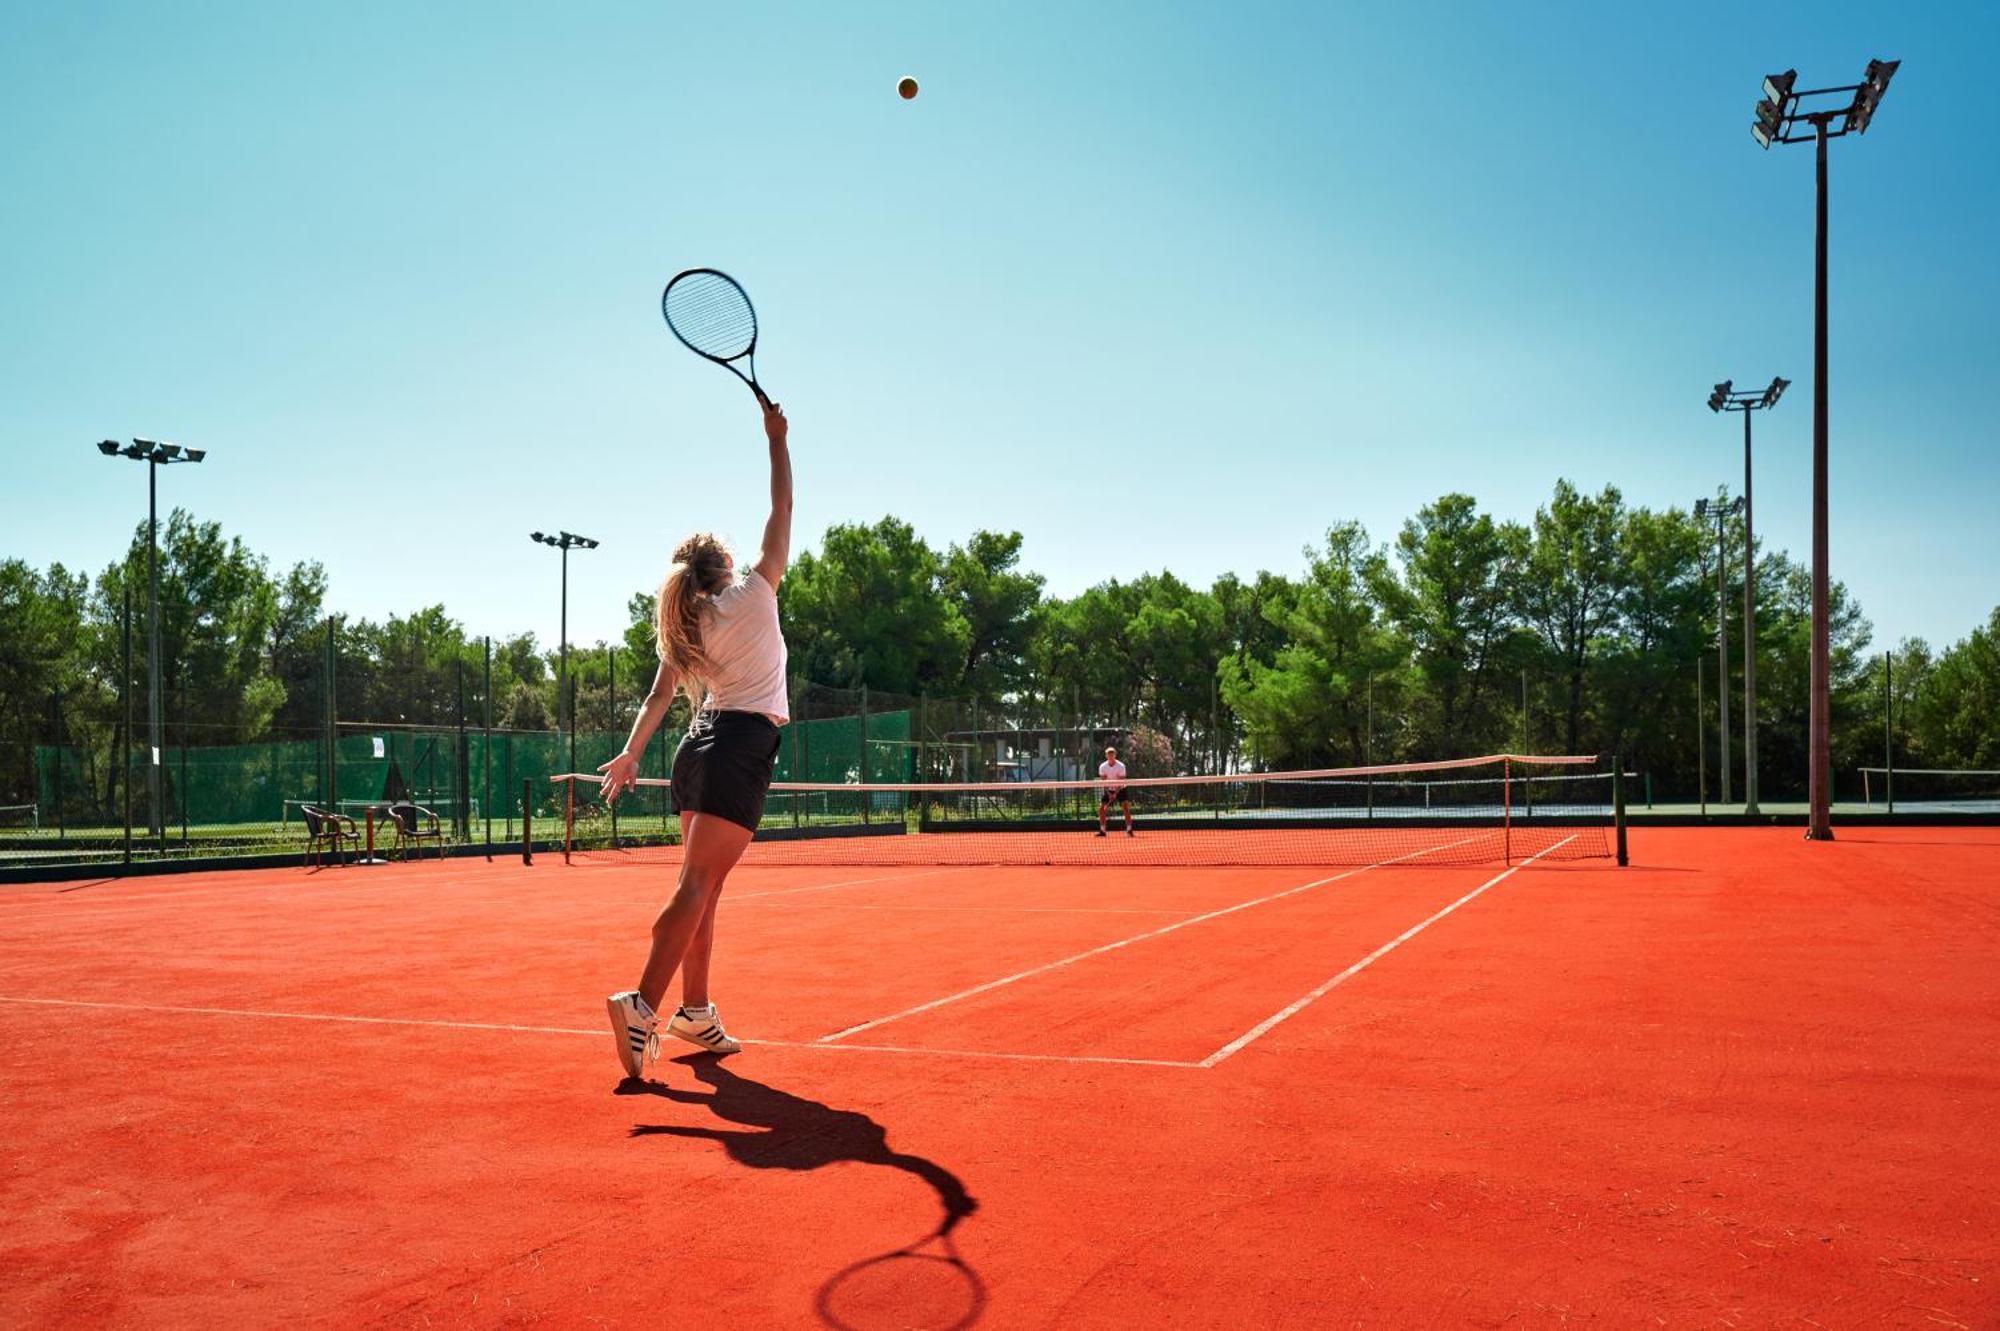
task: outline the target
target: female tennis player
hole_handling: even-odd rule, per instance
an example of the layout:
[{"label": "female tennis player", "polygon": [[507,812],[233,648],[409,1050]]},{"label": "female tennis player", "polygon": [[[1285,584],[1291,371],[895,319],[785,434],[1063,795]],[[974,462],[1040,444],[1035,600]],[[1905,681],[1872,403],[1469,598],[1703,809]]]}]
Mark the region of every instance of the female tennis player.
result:
[{"label": "female tennis player", "polygon": [[788,722],[786,654],[775,593],[788,561],[793,499],[786,416],[775,402],[763,409],[769,449],[771,506],[757,563],[739,580],[728,548],[712,534],[698,533],[681,542],[657,597],[656,630],[660,666],[623,752],[602,766],[604,798],[612,800],[635,784],[639,758],[679,690],[688,695],[694,719],[674,758],[671,784],[682,832],[682,861],[676,893],[654,921],[650,952],[637,988],[610,995],[606,1002],[619,1056],[629,1077],[641,1077],[647,1060],[658,1058],[657,1011],[678,968],[683,999],[667,1024],[668,1033],[715,1053],[734,1053],[741,1047],[722,1026],[708,991],[716,907],[726,878],[744,852],[761,818],[779,749],[779,728]]}]

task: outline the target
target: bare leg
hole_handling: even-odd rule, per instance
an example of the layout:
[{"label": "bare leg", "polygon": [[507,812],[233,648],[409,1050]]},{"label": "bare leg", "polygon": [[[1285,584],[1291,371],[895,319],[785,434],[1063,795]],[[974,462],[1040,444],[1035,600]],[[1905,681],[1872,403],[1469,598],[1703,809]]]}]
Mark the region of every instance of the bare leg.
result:
[{"label": "bare leg", "polygon": [[1121,801],[1123,813],[1125,829],[1129,835],[1132,831],[1132,818],[1130,801]]},{"label": "bare leg", "polygon": [[1099,815],[1100,835],[1106,831],[1109,805],[1109,801],[1101,801],[1099,808]]},{"label": "bare leg", "polygon": [[750,830],[715,816],[697,813],[683,815],[684,837],[683,863],[675,896],[660,913],[653,926],[651,948],[638,990],[648,1005],[657,1012],[676,969],[680,966],[705,918],[710,917],[724,881],[752,839]]},{"label": "bare leg", "polygon": [[709,902],[682,961],[681,982],[684,1005],[695,1008],[705,1007],[710,1001],[708,984],[710,960],[713,945],[716,910],[721,892],[719,884]]}]

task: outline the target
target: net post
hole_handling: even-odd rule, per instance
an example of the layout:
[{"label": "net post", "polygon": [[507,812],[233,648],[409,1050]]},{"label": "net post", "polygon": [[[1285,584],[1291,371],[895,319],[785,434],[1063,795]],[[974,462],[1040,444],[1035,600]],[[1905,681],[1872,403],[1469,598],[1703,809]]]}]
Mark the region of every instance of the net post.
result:
[{"label": "net post", "polygon": [[375,843],[375,813],[372,805],[364,810],[365,836],[365,844],[364,863],[373,863],[375,859],[374,849]]},{"label": "net post", "polygon": [[1612,792],[1617,864],[1621,867],[1628,866],[1627,823],[1622,754],[1613,753]]},{"label": "net post", "polygon": [[524,865],[533,865],[531,820],[531,811],[533,799],[533,782],[531,778],[524,778],[522,782],[521,803],[521,847],[522,861]]},{"label": "net post", "polygon": [[[1511,866],[1511,758],[1503,758],[1503,863]],[[1427,787],[1427,807],[1428,805],[1428,784]]]}]

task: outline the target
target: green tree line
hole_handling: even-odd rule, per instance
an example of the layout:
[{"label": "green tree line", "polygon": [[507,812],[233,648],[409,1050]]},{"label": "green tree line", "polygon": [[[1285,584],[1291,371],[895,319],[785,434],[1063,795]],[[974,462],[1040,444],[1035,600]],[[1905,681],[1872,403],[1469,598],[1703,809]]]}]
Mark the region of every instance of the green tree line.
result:
[{"label": "green tree line", "polygon": [[[938,549],[899,518],[836,525],[797,558],[780,591],[795,685],[872,690],[891,699],[977,700],[983,714],[1029,725],[1093,724],[1153,732],[1164,762],[1184,771],[1341,765],[1513,751],[1620,752],[1667,796],[1692,797],[1702,754],[1715,785],[1717,614],[1728,617],[1732,760],[1740,774],[1742,529],[1721,532],[1723,590],[1718,607],[1715,528],[1684,510],[1629,506],[1614,487],[1589,495],[1563,480],[1527,522],[1498,519],[1465,494],[1444,494],[1380,540],[1355,522],[1335,522],[1291,570],[1223,575],[1202,589],[1165,570],[1056,597],[1024,563],[1021,534],[981,531]],[[491,642],[491,697],[486,694],[487,647],[438,604],[377,620],[328,614],[328,578],[316,562],[279,570],[220,527],[177,509],[163,526],[159,561],[163,706],[173,742],[204,746],[314,737],[323,723],[330,652],[340,719],[380,725],[456,725],[459,715],[514,730],[547,730],[558,717],[556,652],[525,632]],[[111,807],[121,742],[146,743],[146,535],[141,525],[124,556],[93,575],[0,560],[0,805],[36,799],[36,749],[54,740],[57,715],[88,801]],[[1915,639],[1897,646],[1893,684],[1899,765],[2000,767],[2000,607],[1986,623],[1941,651]],[[1760,778],[1767,797],[1796,796],[1805,786],[1810,587],[1808,571],[1782,551],[1757,549]],[[1861,609],[1837,582],[1831,596],[1835,788],[1846,793],[1855,767],[1881,761],[1885,679]],[[578,726],[622,727],[652,671],[651,593],[637,591],[622,642],[571,647]],[[1706,670],[1705,710],[1697,714],[1696,671]],[[132,607],[129,679],[124,635],[128,595]],[[137,735],[124,734],[128,693]]]}]

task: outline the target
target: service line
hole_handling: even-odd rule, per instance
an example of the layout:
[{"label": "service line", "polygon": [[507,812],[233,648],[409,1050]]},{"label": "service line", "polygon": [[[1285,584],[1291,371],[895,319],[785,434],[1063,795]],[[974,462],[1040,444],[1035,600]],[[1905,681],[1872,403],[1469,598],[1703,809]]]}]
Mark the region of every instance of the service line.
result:
[{"label": "service line", "polygon": [[1376,869],[1450,849],[1487,835],[1483,831],[1444,845],[1432,846],[1321,878],[1256,899],[1184,919],[933,1000],[820,1037],[819,1043],[832,1043],[869,1030],[1066,967],[1085,960],[1189,927],[1293,896]]},{"label": "service line", "polygon": [[1575,839],[1573,834],[1505,870],[1383,945],[1297,1000],[1200,1061],[1199,1066],[1210,1069],[1242,1049],[1425,929],[1467,904],[1529,864]]}]

